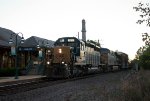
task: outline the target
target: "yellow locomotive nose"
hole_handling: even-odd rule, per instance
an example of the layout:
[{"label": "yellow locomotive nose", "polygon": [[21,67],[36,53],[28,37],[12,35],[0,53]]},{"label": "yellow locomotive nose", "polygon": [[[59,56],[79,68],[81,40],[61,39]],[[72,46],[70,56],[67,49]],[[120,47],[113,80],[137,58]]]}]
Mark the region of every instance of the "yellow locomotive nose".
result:
[{"label": "yellow locomotive nose", "polygon": [[71,52],[70,47],[66,46],[56,46],[58,47],[54,47],[54,49],[53,56],[54,54],[53,63],[56,64],[61,64],[59,63],[64,64],[69,64],[72,58],[71,59],[71,54],[70,50]]}]

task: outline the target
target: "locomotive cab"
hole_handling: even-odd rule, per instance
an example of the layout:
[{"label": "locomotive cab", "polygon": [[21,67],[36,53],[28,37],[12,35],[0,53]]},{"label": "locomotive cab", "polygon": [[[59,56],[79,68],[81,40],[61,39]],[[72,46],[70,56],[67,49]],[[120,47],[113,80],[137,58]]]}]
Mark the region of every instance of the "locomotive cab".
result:
[{"label": "locomotive cab", "polygon": [[48,72],[47,76],[49,77],[56,78],[66,78],[70,76],[71,75],[72,65],[72,61],[74,61],[73,52],[71,51],[73,51],[70,47],[66,46],[57,46],[53,48],[53,56],[52,63],[50,67],[49,69],[48,67]]},{"label": "locomotive cab", "polygon": [[51,67],[53,68],[49,69],[48,77],[57,78],[65,78],[70,76],[74,74],[74,70],[73,66],[76,61],[77,61],[77,57],[81,56],[80,55],[80,42],[77,38],[73,37],[62,37],[64,38],[60,38],[54,43],[55,47],[53,49],[53,56],[52,63]]}]

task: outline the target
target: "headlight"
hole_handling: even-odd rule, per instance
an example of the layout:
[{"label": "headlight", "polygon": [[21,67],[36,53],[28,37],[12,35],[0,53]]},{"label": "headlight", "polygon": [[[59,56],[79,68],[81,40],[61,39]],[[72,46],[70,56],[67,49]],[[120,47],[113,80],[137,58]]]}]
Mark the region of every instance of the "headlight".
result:
[{"label": "headlight", "polygon": [[62,53],[62,49],[59,49],[59,53]]},{"label": "headlight", "polygon": [[48,66],[50,63],[48,60],[47,62]]},{"label": "headlight", "polygon": [[64,64],[64,62],[61,63]]}]

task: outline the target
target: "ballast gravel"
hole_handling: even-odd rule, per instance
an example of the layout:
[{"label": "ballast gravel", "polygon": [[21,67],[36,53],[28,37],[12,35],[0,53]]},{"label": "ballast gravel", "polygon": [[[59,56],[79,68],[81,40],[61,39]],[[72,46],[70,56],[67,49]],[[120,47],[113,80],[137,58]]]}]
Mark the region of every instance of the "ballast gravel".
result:
[{"label": "ballast gravel", "polygon": [[114,101],[114,99],[112,99],[116,96],[119,96],[119,93],[115,93],[121,86],[121,84],[125,78],[129,75],[130,72],[128,70],[126,71],[113,72],[109,73],[103,74],[97,76],[84,79],[77,80],[75,81],[71,81],[63,83],[58,84],[51,86],[40,88],[25,92],[15,94],[6,96],[0,96],[0,101]]}]

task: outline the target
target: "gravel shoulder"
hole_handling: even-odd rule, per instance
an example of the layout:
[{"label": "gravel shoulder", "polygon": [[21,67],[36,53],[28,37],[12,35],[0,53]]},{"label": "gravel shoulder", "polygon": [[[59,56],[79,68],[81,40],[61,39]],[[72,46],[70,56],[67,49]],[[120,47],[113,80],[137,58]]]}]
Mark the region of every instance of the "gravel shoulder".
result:
[{"label": "gravel shoulder", "polygon": [[114,101],[114,99],[112,99],[116,96],[119,96],[118,93],[116,94],[113,92],[119,89],[120,89],[122,82],[130,73],[130,72],[128,69],[127,71],[123,71],[108,73],[84,79],[62,83],[55,85],[41,88],[30,91],[24,92],[17,94],[6,96],[0,96],[0,101]]}]

